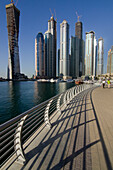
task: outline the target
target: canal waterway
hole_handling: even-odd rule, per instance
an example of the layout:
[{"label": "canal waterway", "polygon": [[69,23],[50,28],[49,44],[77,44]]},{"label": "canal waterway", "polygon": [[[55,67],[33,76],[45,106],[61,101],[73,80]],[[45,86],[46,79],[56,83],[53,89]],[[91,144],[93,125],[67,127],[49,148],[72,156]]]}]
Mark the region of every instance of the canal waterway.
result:
[{"label": "canal waterway", "polygon": [[69,88],[70,88],[76,85],[73,83],[68,83],[64,82],[60,83],[48,83],[33,81],[24,81],[14,82],[10,81],[8,82],[0,82],[0,124],[1,124],[22,113],[48,99],[58,94],[63,92]]}]

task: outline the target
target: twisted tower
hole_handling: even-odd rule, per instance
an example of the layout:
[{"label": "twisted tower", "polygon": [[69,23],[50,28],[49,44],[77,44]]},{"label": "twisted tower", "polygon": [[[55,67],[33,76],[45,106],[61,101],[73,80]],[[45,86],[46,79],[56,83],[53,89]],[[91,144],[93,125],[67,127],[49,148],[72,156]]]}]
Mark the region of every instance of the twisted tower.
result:
[{"label": "twisted tower", "polygon": [[8,79],[16,79],[18,76],[20,72],[20,69],[19,54],[18,37],[19,33],[19,21],[20,11],[15,7],[14,3],[10,3],[12,4],[6,5],[7,24],[8,36],[8,50],[9,54],[8,59]]}]

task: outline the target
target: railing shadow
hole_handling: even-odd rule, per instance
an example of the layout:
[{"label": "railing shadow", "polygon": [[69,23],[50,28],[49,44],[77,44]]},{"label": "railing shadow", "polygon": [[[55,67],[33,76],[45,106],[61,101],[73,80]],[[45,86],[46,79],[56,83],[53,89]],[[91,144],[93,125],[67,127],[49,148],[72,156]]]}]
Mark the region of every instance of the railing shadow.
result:
[{"label": "railing shadow", "polygon": [[[45,168],[46,169],[50,169],[54,170],[56,169],[60,169],[64,167],[69,163],[69,168],[67,169],[73,169],[74,161],[74,159],[78,156],[82,154],[82,169],[85,170],[87,169],[87,159],[86,161],[87,155],[87,149],[90,154],[91,154],[91,147],[95,145],[99,142],[101,142],[105,159],[108,169],[111,170],[112,168],[111,164],[107,150],[103,137],[99,123],[95,110],[92,99],[92,93],[93,89],[89,90],[87,90],[84,92],[75,97],[77,98],[76,103],[74,103],[74,98],[67,106],[65,110],[65,112],[64,110],[60,116],[59,114],[57,121],[52,123],[52,129],[48,131],[41,141],[40,141],[39,145],[35,147],[27,153],[26,152],[26,157],[27,161],[23,168],[21,169],[24,169],[32,158],[35,157],[30,165],[29,169],[33,169],[35,163],[36,164],[37,163],[40,156],[43,152],[45,148],[47,148],[43,156],[40,161],[37,165],[37,169],[41,169],[42,166],[47,157],[50,153],[50,152],[53,146],[54,148],[54,143],[56,142],[55,148],[54,149],[52,155],[48,161],[48,163]],[[96,122],[99,134],[99,139],[92,142],[90,142],[90,138],[87,134],[87,129],[89,125],[89,123],[93,122],[94,121]],[[83,134],[82,139],[83,139],[82,143],[83,143],[82,147],[77,150],[77,141],[79,133],[80,127],[83,127]],[[64,143],[63,147],[61,150],[59,157],[59,162],[54,165],[53,166],[53,162],[62,143],[62,140]],[[90,120],[87,120],[87,112],[92,110],[92,114],[93,112],[95,118]],[[87,109],[87,105],[89,105],[89,101],[88,103],[87,100],[90,100],[91,104],[91,109]],[[81,123],[81,119],[84,112],[84,122]],[[68,154],[70,146],[72,147],[72,150],[70,155]],[[91,158],[89,164],[92,165]],[[64,127],[63,131],[61,131],[62,127]],[[85,109],[83,111],[83,107],[84,105]],[[73,146],[72,143],[72,137],[73,139]],[[75,126],[75,121],[77,121],[76,124]],[[64,139],[65,135],[66,137],[64,141]],[[78,119],[76,119],[77,117],[78,115]],[[76,129],[76,131],[73,130]],[[89,94],[89,99],[88,97]]]},{"label": "railing shadow", "polygon": [[[27,162],[38,153],[38,155],[35,159],[30,167],[30,170],[33,166],[33,165],[43,151],[43,149],[49,145],[50,145],[47,151],[40,164],[37,168],[40,169],[41,165],[46,157],[47,155],[47,154],[52,146],[54,141],[59,138],[60,138],[59,142],[56,148],[56,150],[53,156],[52,157],[53,159],[55,154],[57,150],[57,149],[60,144],[61,141],[64,134],[69,133],[69,135],[71,134],[71,130],[73,130],[73,125],[76,115],[75,113],[72,124],[70,129],[66,130],[67,127],[73,113],[73,111],[74,107],[71,111],[71,114],[70,111],[67,111],[62,114],[59,116],[57,121],[58,121],[56,125],[57,125],[57,127],[61,120],[61,122],[60,127],[58,128],[56,136],[53,139],[52,136],[54,133],[56,129],[55,127],[54,129],[46,142],[44,142],[44,141],[49,134],[51,132],[48,132],[42,140],[39,145],[32,150],[26,154],[26,156]],[[63,125],[65,126],[65,127],[63,133],[59,133]],[[67,121],[66,125],[65,125],[65,121],[62,121],[62,119],[65,120],[66,118],[67,117],[68,117],[68,121]],[[76,105],[78,104],[76,102],[75,109],[76,107],[76,113],[78,108]],[[73,104],[72,104],[69,106],[68,104],[67,108],[72,107]],[[53,123],[52,126],[53,128],[55,125],[55,123]],[[85,95],[83,94],[81,95],[80,93],[79,96]],[[79,101],[78,106],[80,102],[81,101]],[[66,144],[68,142],[67,140]],[[70,117],[69,115],[70,113]],[[52,162],[51,160],[50,162]]]}]

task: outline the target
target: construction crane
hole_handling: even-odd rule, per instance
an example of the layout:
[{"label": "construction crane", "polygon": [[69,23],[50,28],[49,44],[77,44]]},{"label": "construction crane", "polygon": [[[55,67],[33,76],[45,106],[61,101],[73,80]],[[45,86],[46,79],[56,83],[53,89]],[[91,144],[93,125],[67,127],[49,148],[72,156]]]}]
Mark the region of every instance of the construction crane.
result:
[{"label": "construction crane", "polygon": [[[12,0],[11,0],[11,4],[12,2],[14,5],[14,1]],[[17,0],[15,6],[17,6],[18,0]]]},{"label": "construction crane", "polygon": [[81,15],[80,17],[76,11],[77,19],[78,17],[78,21],[79,23],[79,18],[83,17]]},{"label": "construction crane", "polygon": [[53,18],[53,14],[51,10],[52,9],[49,9],[52,16]]},{"label": "construction crane", "polygon": [[54,8],[55,18],[57,22],[56,13],[55,9]]}]

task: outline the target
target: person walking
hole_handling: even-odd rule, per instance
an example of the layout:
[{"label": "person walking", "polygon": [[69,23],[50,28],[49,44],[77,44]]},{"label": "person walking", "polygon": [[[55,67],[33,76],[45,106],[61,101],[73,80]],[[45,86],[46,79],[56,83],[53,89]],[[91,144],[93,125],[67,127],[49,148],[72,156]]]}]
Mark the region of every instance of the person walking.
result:
[{"label": "person walking", "polygon": [[108,88],[110,88],[110,83],[111,85],[110,80],[110,79],[107,80]]},{"label": "person walking", "polygon": [[105,82],[106,84],[105,79],[103,79],[102,83],[103,89],[105,86]]}]

